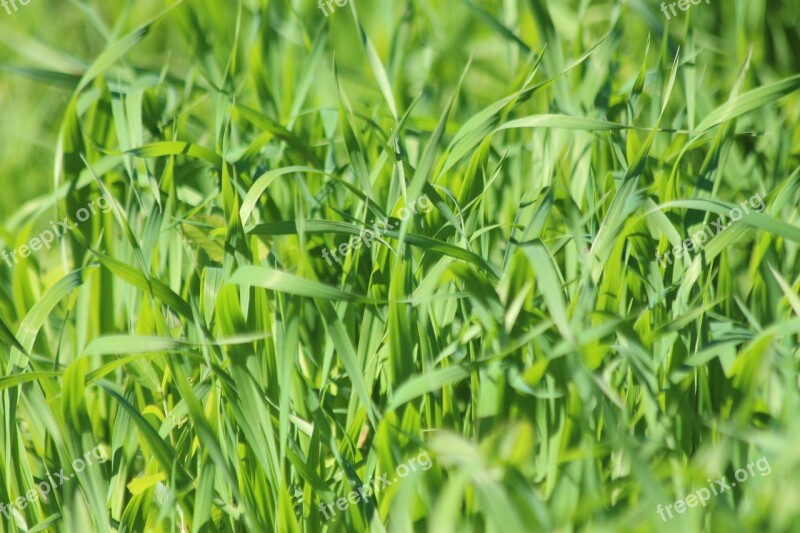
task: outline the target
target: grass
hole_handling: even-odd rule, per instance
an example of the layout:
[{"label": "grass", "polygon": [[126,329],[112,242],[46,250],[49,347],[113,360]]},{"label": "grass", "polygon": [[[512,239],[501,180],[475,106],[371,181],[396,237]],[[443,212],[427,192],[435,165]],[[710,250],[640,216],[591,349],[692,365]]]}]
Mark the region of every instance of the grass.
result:
[{"label": "grass", "polygon": [[[0,517],[0,531],[776,531],[791,531],[800,517],[799,390],[800,282],[798,201],[800,155],[797,5],[772,1],[704,2],[667,22],[654,2],[443,1],[351,2],[326,17],[312,2],[185,2],[32,3],[10,16],[0,11],[0,104],[4,108],[0,247],[18,251],[44,230],[104,196],[112,201],[47,250],[33,251],[10,266],[0,260],[0,503],[14,502],[100,446],[109,460],[88,466],[48,495]],[[757,193],[766,204],[709,239],[702,251],[660,263],[657,258]],[[679,514],[674,502],[765,457],[771,468]],[[393,475],[423,453],[431,460],[368,499],[336,508],[336,502],[371,480]],[[385,219],[395,227],[332,263],[323,257],[374,225]],[[434,208],[405,218],[400,211],[425,196]],[[669,505],[675,518],[663,521],[656,509]]]}]

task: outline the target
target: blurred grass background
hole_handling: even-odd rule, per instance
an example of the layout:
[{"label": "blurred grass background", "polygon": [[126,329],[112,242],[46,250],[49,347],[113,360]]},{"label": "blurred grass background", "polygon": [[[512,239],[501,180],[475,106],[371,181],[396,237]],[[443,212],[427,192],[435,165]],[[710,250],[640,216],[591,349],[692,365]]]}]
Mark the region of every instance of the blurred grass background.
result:
[{"label": "blurred grass background", "polygon": [[[461,0],[437,0],[414,6],[415,17],[405,63],[396,91],[410,102],[425,87],[433,105],[441,104],[442,92],[454,85],[471,54],[476,58],[465,96],[477,104],[490,102],[516,74],[525,54],[497,34]],[[5,66],[47,68],[75,76],[105,48],[109,35],[125,33],[165,7],[162,1],[96,3],[72,0],[62,3],[34,1],[10,16],[1,11],[0,58]],[[701,47],[708,80],[714,80],[708,91],[725,91],[743,62],[749,45],[753,44],[753,62],[760,77],[783,77],[798,71],[798,58],[793,51],[800,39],[800,9],[791,2],[775,0],[712,2],[674,18],[670,24],[671,52],[691,30]],[[71,84],[34,81],[31,76],[16,75],[6,67],[0,84],[0,103],[4,110],[0,135],[3,174],[20,177],[15,188],[0,196],[0,206],[6,214],[29,198],[52,190],[52,166],[57,127],[70,95]],[[623,48],[614,66],[629,74],[639,68],[638,56],[649,34],[662,35],[666,21],[659,10],[659,3],[636,0],[628,2],[571,1],[547,3],[562,48],[572,53],[606,33],[614,10],[624,9]],[[149,37],[136,47],[135,66],[159,70],[166,60],[177,73],[191,70],[193,49],[203,37],[180,32],[171,22],[157,26]],[[547,39],[537,28],[530,1],[480,2],[483,9],[514,30],[531,49],[540,50]],[[352,20],[345,6],[328,19],[331,33],[328,51],[335,52],[343,72],[362,72],[366,69]],[[390,48],[394,28],[408,8],[406,3],[371,2],[359,7],[376,48],[385,55]],[[299,44],[295,28],[301,25],[311,33],[325,18],[314,3],[296,2],[272,3],[271,8],[283,18],[280,26],[294,46]],[[218,3],[214,11],[214,24],[203,27],[218,54],[229,49],[237,4]],[[335,91],[330,82],[314,87],[321,102],[335,102]],[[244,2],[245,14],[257,12],[260,2]],[[366,81],[361,88],[375,93],[375,88]]]},{"label": "blurred grass background", "polygon": [[[798,36],[800,5],[795,2],[711,0],[665,22],[655,1],[378,1],[339,8],[326,19],[313,2],[185,1],[163,13],[165,2],[32,2],[11,16],[0,11],[0,180],[0,224],[3,249],[23,245],[56,215],[72,214],[104,189],[119,202],[119,212],[96,217],[57,249],[37,254],[12,270],[0,263],[0,318],[19,343],[2,331],[3,444],[0,501],[10,501],[52,471],[101,442],[115,459],[60,490],[59,499],[23,511],[11,526],[0,516],[0,531],[28,530],[38,524],[58,530],[333,531],[635,531],[674,530],[792,531],[799,515],[798,333],[800,329],[798,246]],[[330,266],[319,256],[378,215],[391,215],[423,191],[438,205],[433,214],[411,221],[383,247],[355,254],[344,264]],[[654,258],[738,202],[758,193],[767,198],[767,219],[748,219],[707,244],[705,253],[661,268]],[[354,505],[326,523],[317,507],[407,460],[428,448],[435,466],[366,505]],[[774,470],[664,524],[654,510],[764,455]],[[327,183],[337,184],[320,207],[312,198]],[[169,141],[188,142],[208,150],[191,152]],[[280,177],[270,171],[290,167],[307,167]],[[168,485],[174,500],[154,503]]]}]

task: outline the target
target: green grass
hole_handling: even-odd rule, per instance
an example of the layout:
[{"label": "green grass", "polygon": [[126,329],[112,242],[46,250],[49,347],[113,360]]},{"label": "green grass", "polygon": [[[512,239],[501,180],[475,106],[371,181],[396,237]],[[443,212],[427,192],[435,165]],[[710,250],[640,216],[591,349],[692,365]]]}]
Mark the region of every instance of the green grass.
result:
[{"label": "green grass", "polygon": [[[0,260],[0,503],[12,502],[98,446],[109,455],[9,518],[0,513],[0,531],[760,531],[793,531],[800,516],[800,382],[799,59],[800,8],[787,1],[704,2],[666,22],[655,1],[352,1],[326,18],[313,2],[33,2],[11,15],[0,9],[0,180],[0,251],[29,246],[33,237],[104,195],[114,201],[47,250],[34,251],[10,267]],[[657,258],[757,193],[765,199],[764,212],[747,215],[706,242],[702,251],[660,265]],[[664,523],[656,511],[764,457],[771,468]],[[319,509],[427,454],[431,463],[327,519]],[[395,228],[332,264],[322,256],[387,217]],[[405,218],[401,210],[425,195],[434,208]]]}]

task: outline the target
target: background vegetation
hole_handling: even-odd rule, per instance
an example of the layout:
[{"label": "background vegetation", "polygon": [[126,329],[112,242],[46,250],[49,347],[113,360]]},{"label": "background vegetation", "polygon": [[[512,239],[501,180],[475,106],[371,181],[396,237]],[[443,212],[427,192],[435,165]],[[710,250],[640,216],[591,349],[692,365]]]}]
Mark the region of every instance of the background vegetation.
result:
[{"label": "background vegetation", "polygon": [[[77,475],[48,498],[0,518],[0,531],[709,531],[793,531],[799,518],[800,336],[798,36],[800,5],[788,0],[712,1],[666,21],[655,1],[352,1],[326,18],[312,1],[34,1],[10,16],[0,10],[0,181],[0,247],[11,250],[103,194],[114,199],[114,211],[93,216],[51,250],[37,252],[10,268],[0,261],[0,502],[12,501],[99,444],[111,459]],[[665,523],[655,510],[764,456],[773,469]],[[703,251],[661,266],[655,258],[756,193],[766,198],[764,214],[746,216],[709,241]],[[435,205],[429,214],[408,219],[379,244],[354,250],[342,263],[329,264],[321,255],[385,216],[392,219],[424,193]],[[426,450],[434,463],[327,520],[318,509]]]}]

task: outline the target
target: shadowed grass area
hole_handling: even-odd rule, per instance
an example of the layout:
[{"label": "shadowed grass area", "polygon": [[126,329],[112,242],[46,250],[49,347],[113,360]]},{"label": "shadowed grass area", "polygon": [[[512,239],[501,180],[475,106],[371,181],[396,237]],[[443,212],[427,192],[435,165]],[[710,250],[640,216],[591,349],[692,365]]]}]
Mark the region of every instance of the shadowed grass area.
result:
[{"label": "shadowed grass area", "polygon": [[[667,20],[656,2],[413,0],[346,3],[325,14],[313,2],[211,1],[98,3],[75,1],[54,5],[35,1],[0,19],[0,180],[0,365],[0,531],[791,531],[800,516],[799,390],[800,284],[798,37],[800,8],[786,1],[703,2]],[[685,243],[705,231],[702,247]]]}]

